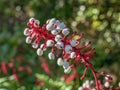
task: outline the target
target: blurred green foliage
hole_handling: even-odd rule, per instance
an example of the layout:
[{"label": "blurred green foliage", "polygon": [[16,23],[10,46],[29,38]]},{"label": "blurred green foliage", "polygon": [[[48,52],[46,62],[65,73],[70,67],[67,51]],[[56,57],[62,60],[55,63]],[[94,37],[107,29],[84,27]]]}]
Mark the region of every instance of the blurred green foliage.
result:
[{"label": "blurred green foliage", "polygon": [[[29,18],[34,17],[40,20],[42,25],[47,19],[55,17],[56,18],[60,20],[63,20],[71,29],[71,31],[77,31],[80,35],[81,31],[85,33],[85,38],[92,41],[92,46],[96,48],[96,57],[95,55],[96,62],[93,62],[94,65],[96,69],[100,71],[103,70],[113,75],[116,82],[120,81],[120,70],[119,72],[120,64],[120,11],[120,1],[118,0],[0,0],[0,39],[0,62],[4,61],[8,63],[10,62],[14,62],[16,70],[21,66],[29,69],[33,72],[30,74],[23,72],[22,73],[17,71],[18,74],[20,79],[21,79],[21,83],[16,82],[18,81],[4,79],[5,77],[9,78],[12,74],[10,69],[7,70],[9,70],[9,74],[8,75],[4,75],[0,69],[0,83],[4,84],[0,84],[0,88],[5,88],[2,90],[38,90],[42,89],[45,90],[45,88],[52,88],[49,90],[54,90],[54,85],[55,87],[57,82],[61,83],[60,88],[64,88],[59,90],[71,90],[71,88],[76,88],[78,88],[79,84],[78,82],[75,87],[74,84],[76,80],[70,86],[66,84],[62,81],[59,82],[61,76],[64,75],[62,68],[61,68],[56,65],[56,61],[51,62],[47,59],[49,66],[54,66],[49,68],[53,71],[51,75],[46,74],[44,70],[40,66],[42,62],[41,62],[34,49],[32,49],[30,45],[26,45],[25,40],[25,38],[23,34],[23,31]],[[41,79],[44,75],[43,81],[46,82],[45,77],[53,81],[47,83],[47,85],[43,87],[40,86],[35,84],[35,82],[36,78],[40,78]],[[43,56],[47,57],[47,51]],[[40,73],[36,77],[36,73]],[[79,69],[77,70],[81,71],[83,70]],[[90,80],[93,77],[89,77]],[[70,89],[64,89],[65,88],[65,87]]]}]

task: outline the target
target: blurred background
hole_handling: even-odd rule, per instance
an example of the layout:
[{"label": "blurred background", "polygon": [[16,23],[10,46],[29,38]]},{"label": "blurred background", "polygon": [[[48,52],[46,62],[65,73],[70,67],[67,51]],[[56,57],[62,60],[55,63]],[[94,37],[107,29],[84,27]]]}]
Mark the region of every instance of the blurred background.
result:
[{"label": "blurred background", "polygon": [[[112,75],[114,79],[114,83],[118,83],[120,80],[120,69],[119,71],[120,65],[120,0],[0,0],[0,68],[0,90],[71,90],[75,90],[85,81],[81,81],[78,76],[72,77],[73,74],[68,75],[64,75],[63,68],[56,65],[56,61],[51,61],[47,58],[47,54],[49,51],[44,53],[43,57],[38,57],[35,50],[30,47],[32,46],[25,43],[25,37],[23,34],[24,28],[27,27],[26,24],[30,17],[33,17],[40,20],[42,26],[46,21],[48,19],[54,17],[65,22],[70,29],[71,27],[71,31],[76,31],[80,34],[81,33],[85,33],[85,40],[89,40],[92,41],[92,47],[96,47],[96,52],[95,61],[92,62],[94,66],[97,71],[104,71]],[[93,80],[93,75],[88,71],[86,79]],[[79,75],[82,75],[83,68],[78,68]]]}]

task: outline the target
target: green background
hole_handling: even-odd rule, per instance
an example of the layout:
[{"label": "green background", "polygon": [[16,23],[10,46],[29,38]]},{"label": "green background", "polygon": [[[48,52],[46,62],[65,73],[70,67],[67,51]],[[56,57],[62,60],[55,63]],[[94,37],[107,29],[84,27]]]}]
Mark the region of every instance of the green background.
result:
[{"label": "green background", "polygon": [[[25,41],[25,37],[23,34],[24,28],[27,27],[26,24],[30,17],[33,17],[39,20],[40,20],[42,26],[46,21],[46,20],[50,18],[54,18],[54,17],[65,22],[70,29],[71,27],[71,32],[76,30],[79,34],[81,33],[85,33],[85,39],[82,40],[85,41],[89,41],[88,40],[92,41],[92,47],[96,48],[96,52],[95,61],[92,62],[94,66],[97,71],[104,71],[113,76],[115,84],[116,83],[120,81],[120,69],[119,71],[120,65],[120,1],[118,0],[0,0],[0,63],[5,62],[9,64],[10,62],[14,62],[15,68],[16,69],[19,76],[20,81],[19,82],[14,80],[12,76],[12,73],[10,68],[8,68],[8,74],[3,74],[3,73],[0,67],[0,88],[4,90],[45,90],[47,88],[50,90],[69,90],[73,89],[77,90],[77,88],[81,85],[83,81],[77,80],[75,80],[69,83],[65,83],[65,81],[61,78],[64,74],[63,70],[62,68],[57,66],[55,61],[50,61],[47,57],[49,50],[48,51],[44,53],[44,56],[51,71],[51,74],[47,74],[41,67],[42,62],[41,61],[37,55],[35,50],[31,48],[31,45],[26,44]],[[33,73],[21,72],[17,70],[20,66],[26,68],[33,71],[31,72]],[[35,82],[37,78],[38,78],[45,82],[46,83],[44,87],[39,85],[36,85]],[[88,71],[87,75],[88,74],[86,79],[93,79],[93,75]],[[78,68],[79,74],[82,74],[82,68]],[[58,85],[55,83],[59,83]]]}]

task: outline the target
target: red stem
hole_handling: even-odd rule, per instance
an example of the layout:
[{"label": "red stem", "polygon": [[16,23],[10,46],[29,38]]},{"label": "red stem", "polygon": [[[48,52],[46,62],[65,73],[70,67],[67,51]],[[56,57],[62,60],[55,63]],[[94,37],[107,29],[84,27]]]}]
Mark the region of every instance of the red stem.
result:
[{"label": "red stem", "polygon": [[85,78],[87,69],[89,68],[87,66],[84,70],[84,72],[80,79],[83,80]]},{"label": "red stem", "polygon": [[96,85],[97,90],[100,90],[99,84],[96,71],[94,69],[92,66],[89,66],[94,76]]}]

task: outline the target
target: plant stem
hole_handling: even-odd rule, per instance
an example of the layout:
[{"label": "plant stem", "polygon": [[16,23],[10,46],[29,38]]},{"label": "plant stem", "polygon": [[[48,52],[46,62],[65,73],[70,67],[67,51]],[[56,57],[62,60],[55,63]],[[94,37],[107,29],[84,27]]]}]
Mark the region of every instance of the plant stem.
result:
[{"label": "plant stem", "polygon": [[96,89],[99,90],[100,90],[99,84],[96,71],[94,69],[92,66],[89,66],[94,76],[96,85]]}]

